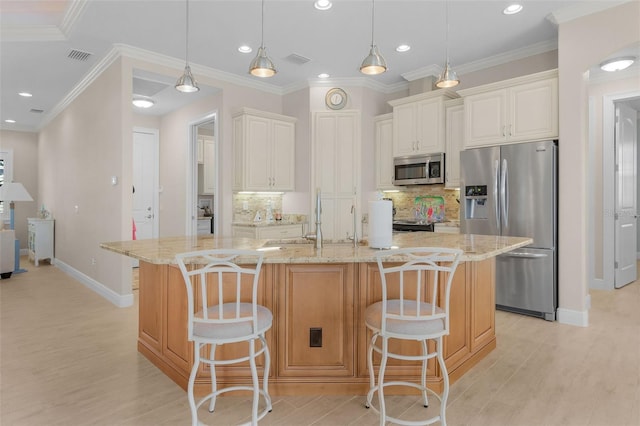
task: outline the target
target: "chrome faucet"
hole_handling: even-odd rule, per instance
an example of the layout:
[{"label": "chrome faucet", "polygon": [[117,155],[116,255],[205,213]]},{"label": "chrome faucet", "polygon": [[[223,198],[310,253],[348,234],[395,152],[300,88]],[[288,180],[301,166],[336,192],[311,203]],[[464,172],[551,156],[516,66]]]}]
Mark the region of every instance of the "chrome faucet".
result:
[{"label": "chrome faucet", "polygon": [[315,240],[315,246],[318,250],[322,248],[322,242],[321,219],[321,214],[322,210],[321,203],[321,192],[318,188],[316,198],[316,209],[315,207],[316,215],[316,223],[315,221],[316,229],[315,234],[308,234],[303,237],[310,240]]},{"label": "chrome faucet", "polygon": [[351,212],[353,215],[353,238],[352,236],[353,242],[353,247],[357,247],[358,242],[357,237],[357,223],[356,214],[355,203],[351,208]]}]

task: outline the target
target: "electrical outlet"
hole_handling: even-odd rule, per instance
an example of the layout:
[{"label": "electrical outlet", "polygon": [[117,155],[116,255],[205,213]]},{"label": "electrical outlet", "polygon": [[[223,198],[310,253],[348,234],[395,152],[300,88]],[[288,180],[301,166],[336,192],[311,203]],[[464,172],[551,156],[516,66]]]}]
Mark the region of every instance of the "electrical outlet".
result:
[{"label": "electrical outlet", "polygon": [[312,347],[322,347],[322,328],[310,328],[309,346]]},{"label": "electrical outlet", "polygon": [[93,256],[91,259],[91,264],[92,266],[96,265],[96,260]]}]

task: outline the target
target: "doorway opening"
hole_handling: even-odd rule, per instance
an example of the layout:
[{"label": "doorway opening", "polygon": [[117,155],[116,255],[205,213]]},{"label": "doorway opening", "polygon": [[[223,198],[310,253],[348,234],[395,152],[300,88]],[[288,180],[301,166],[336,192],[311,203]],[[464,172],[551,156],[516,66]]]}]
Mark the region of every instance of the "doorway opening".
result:
[{"label": "doorway opening", "polygon": [[[603,223],[603,285],[607,290],[621,287],[627,283],[618,272],[625,267],[629,256],[637,257],[638,250],[637,243],[637,201],[638,175],[637,171],[638,113],[640,109],[640,91],[603,96],[603,195],[602,199]],[[629,158],[628,151],[616,141],[619,126],[616,118],[620,105],[635,112],[636,133],[633,138],[633,158]],[[629,196],[633,197],[633,212],[629,213],[629,207],[621,207],[629,204]],[[629,182],[633,184],[632,194],[624,190],[623,185],[629,186]],[[621,221],[629,214],[633,215],[632,221]],[[634,238],[629,238],[625,231],[635,233]],[[621,160],[621,156],[627,156],[627,160]],[[623,225],[625,226],[623,233],[620,232]],[[632,266],[636,265],[632,258]],[[635,281],[635,275],[630,282]],[[630,142],[626,141],[627,147]]]},{"label": "doorway opening", "polygon": [[219,221],[219,196],[219,144],[217,112],[212,112],[191,123],[189,129],[189,156],[187,200],[188,205],[187,209],[189,221],[187,228],[189,235],[204,235],[217,233],[220,226]]}]

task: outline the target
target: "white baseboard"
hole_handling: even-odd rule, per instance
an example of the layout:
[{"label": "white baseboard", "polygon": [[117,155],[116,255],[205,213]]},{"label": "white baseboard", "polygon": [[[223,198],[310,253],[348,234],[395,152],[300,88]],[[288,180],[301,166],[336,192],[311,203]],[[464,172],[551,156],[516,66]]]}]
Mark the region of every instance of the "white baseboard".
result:
[{"label": "white baseboard", "polygon": [[29,252],[27,248],[20,249],[20,253],[19,251],[20,256],[28,256]]},{"label": "white baseboard", "polygon": [[[576,326],[583,327],[588,327],[588,310],[583,311],[579,311],[562,308],[557,308],[557,320],[559,323]],[[590,304],[590,298],[589,300],[589,306]]]},{"label": "white baseboard", "polygon": [[74,278],[87,287],[112,303],[118,307],[127,307],[132,306],[134,301],[133,294],[121,295],[97,281],[79,271],[67,264],[57,259],[51,261],[55,266]]}]

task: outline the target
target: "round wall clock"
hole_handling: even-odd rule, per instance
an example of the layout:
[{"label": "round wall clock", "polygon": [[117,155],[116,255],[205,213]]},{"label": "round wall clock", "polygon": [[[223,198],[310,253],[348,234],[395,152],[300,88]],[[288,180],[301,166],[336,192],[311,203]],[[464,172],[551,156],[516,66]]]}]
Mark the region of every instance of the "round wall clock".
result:
[{"label": "round wall clock", "polygon": [[343,89],[339,88],[333,88],[328,91],[326,95],[325,100],[327,107],[334,110],[338,110],[344,108],[347,102],[347,94]]}]

